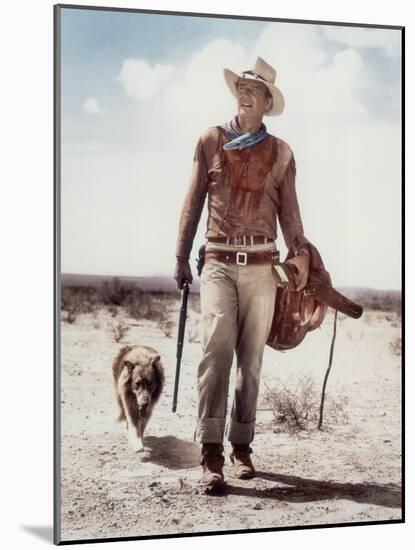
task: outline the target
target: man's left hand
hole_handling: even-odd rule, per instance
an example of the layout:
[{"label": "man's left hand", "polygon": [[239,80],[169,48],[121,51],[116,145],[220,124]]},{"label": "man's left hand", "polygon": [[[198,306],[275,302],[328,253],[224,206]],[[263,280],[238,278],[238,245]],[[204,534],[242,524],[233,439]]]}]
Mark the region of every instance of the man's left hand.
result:
[{"label": "man's left hand", "polygon": [[310,258],[307,254],[302,254],[290,259],[286,262],[295,266],[297,270],[297,273],[295,277],[296,290],[302,290],[306,286],[308,278],[309,272],[310,262]]}]

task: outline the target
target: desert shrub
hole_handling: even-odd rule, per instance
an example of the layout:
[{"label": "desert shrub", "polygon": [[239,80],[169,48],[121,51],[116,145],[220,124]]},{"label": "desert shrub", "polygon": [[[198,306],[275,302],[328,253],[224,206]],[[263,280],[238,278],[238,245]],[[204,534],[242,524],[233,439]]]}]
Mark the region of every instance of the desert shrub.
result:
[{"label": "desert shrub", "polygon": [[115,342],[120,342],[130,329],[130,327],[124,323],[120,322],[119,322],[112,325],[112,329]]},{"label": "desert shrub", "polygon": [[122,282],[119,277],[114,277],[108,281],[104,281],[104,282],[101,286],[100,291],[101,299],[104,304],[112,306],[121,306],[125,305],[129,298],[132,292],[137,288],[133,284]]},{"label": "desert shrub", "polygon": [[118,312],[118,310],[117,306],[111,305],[107,307],[108,311],[111,315],[113,318],[117,316]]},{"label": "desert shrub", "polygon": [[69,318],[76,318],[78,314],[85,313],[90,313],[95,311],[100,301],[97,291],[92,287],[87,287],[69,286],[63,288],[61,294],[61,311],[66,311],[68,313],[67,319],[70,323]]},{"label": "desert shrub", "polygon": [[193,311],[197,313],[201,313],[200,300],[200,294],[198,293],[190,293],[189,296],[189,306]]},{"label": "desert shrub", "polygon": [[389,349],[392,354],[397,356],[400,357],[402,352],[402,342],[401,337],[398,337],[389,343]]},{"label": "desert shrub", "polygon": [[136,319],[143,319],[152,320],[158,322],[164,320],[167,316],[167,304],[160,300],[155,299],[151,293],[143,292],[139,289],[136,289],[129,297],[126,307],[127,313],[132,317]]},{"label": "desert shrub", "polygon": [[[269,408],[273,414],[273,427],[277,428],[284,431],[294,432],[302,430],[316,429],[319,418],[320,399],[321,395],[319,390],[317,390],[314,380],[309,376],[303,376],[296,380],[289,379],[285,382],[278,380],[276,385],[272,389],[266,385],[266,391],[263,398],[262,405],[263,408]],[[347,421],[347,415],[345,411],[345,407],[348,398],[336,399],[326,394],[324,408],[324,424],[331,423],[337,423]]]},{"label": "desert shrub", "polygon": [[62,320],[71,324],[75,323],[75,322],[77,318],[77,311],[74,309],[70,309],[72,310],[67,310],[67,314],[66,317],[62,317]]},{"label": "desert shrub", "polygon": [[172,338],[173,336],[174,331],[175,327],[175,323],[171,320],[167,319],[168,320],[161,321],[158,323],[159,327],[162,331],[168,338]]},{"label": "desert shrub", "polygon": [[163,292],[144,292],[136,289],[131,295],[126,308],[128,315],[138,320],[143,319],[154,321],[157,325],[167,337],[172,337],[175,325],[174,321],[171,318],[171,311],[176,301],[173,296]]},{"label": "desert shrub", "polygon": [[401,318],[401,292],[394,290],[386,291],[388,290],[381,290],[358,288],[360,289],[343,289],[344,294],[361,305],[366,310],[390,312],[395,312]]},{"label": "desert shrub", "polygon": [[[125,282],[119,277],[115,277],[93,286],[63,286],[61,296],[61,310],[67,314],[61,319],[70,323],[74,322],[79,314],[94,312],[100,307],[105,306],[112,317],[116,317],[120,307],[131,317],[138,320],[146,319],[156,323],[166,336],[171,336],[174,328],[174,323],[171,319],[171,311],[177,304],[177,295],[161,291],[146,292],[134,282]],[[194,300],[196,305],[199,299],[198,295]],[[114,338],[123,337],[116,333]]]}]

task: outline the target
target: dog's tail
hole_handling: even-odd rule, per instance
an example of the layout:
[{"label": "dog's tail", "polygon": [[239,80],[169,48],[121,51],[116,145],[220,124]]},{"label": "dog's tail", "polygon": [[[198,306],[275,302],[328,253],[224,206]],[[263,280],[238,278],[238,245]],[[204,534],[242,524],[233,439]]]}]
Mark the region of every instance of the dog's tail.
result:
[{"label": "dog's tail", "polygon": [[119,404],[119,414],[117,418],[116,417],[116,422],[121,422],[125,420],[126,420],[126,418],[124,408],[120,397],[118,394],[116,395],[118,406]]}]

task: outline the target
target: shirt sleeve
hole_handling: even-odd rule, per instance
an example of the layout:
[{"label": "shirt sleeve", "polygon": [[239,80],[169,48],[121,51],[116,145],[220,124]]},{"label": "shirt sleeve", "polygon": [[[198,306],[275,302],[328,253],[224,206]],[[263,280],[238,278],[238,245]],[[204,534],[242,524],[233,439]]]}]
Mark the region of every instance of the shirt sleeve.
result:
[{"label": "shirt sleeve", "polygon": [[300,211],[295,188],[296,170],[296,165],[294,157],[292,153],[280,185],[280,206],[278,216],[284,239],[288,249],[292,248],[297,249],[297,244],[303,241],[304,234]]},{"label": "shirt sleeve", "polygon": [[179,230],[176,249],[176,255],[188,259],[192,248],[194,239],[205,201],[208,187],[208,171],[206,157],[203,148],[202,138],[199,138],[195,151],[193,161],[192,173],[182,209],[179,224]]}]

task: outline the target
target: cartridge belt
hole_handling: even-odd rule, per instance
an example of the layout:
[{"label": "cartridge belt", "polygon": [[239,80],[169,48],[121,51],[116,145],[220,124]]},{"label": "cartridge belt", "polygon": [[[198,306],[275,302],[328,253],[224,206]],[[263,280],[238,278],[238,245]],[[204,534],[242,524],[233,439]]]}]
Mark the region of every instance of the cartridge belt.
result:
[{"label": "cartridge belt", "polygon": [[219,243],[238,246],[243,246],[260,244],[264,244],[273,242],[274,240],[270,238],[262,236],[237,235],[230,237],[209,237],[207,242],[215,243]]}]

